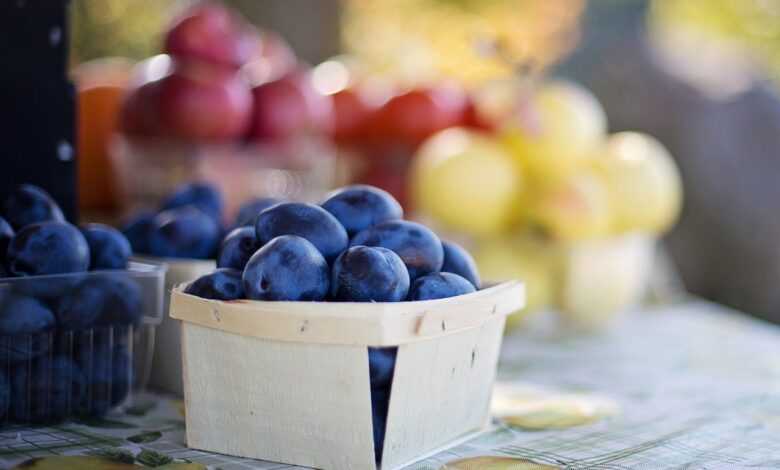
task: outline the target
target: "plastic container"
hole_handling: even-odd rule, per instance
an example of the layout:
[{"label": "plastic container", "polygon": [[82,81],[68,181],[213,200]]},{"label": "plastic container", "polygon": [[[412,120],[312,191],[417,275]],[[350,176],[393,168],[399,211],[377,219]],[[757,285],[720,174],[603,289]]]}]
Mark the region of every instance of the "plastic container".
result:
[{"label": "plastic container", "polygon": [[180,259],[145,257],[135,257],[141,261],[163,263],[167,268],[164,293],[164,315],[155,332],[156,338],[149,383],[154,390],[166,392],[179,396],[183,395],[180,321],[172,318],[168,314],[171,292],[174,286],[194,280],[203,275],[213,272],[216,268],[216,262],[212,260]]},{"label": "plastic container", "polygon": [[301,138],[275,145],[231,144],[213,145],[193,144],[155,139],[127,138],[119,135],[113,142],[111,151],[124,207],[132,209],[138,206],[154,207],[182,183],[195,180],[207,180],[217,185],[225,196],[227,214],[232,215],[242,203],[251,198],[267,196],[306,201],[317,199],[328,190],[344,182],[345,178],[333,148],[324,140],[312,138]]},{"label": "plastic container", "polygon": [[[214,301],[185,294],[181,285],[172,292],[170,315],[182,321],[182,346],[187,446],[196,449],[325,469],[397,469],[483,430],[489,421],[489,405],[506,316],[524,307],[524,289],[520,282],[511,281],[458,297],[428,301],[391,303]],[[397,354],[383,419],[375,420],[371,402],[376,398],[370,382],[368,349],[374,347],[397,347]],[[375,452],[374,434],[385,436]],[[378,434],[373,427],[375,423],[384,423]]]},{"label": "plastic container", "polygon": [[161,321],[165,266],[132,262],[127,270],[103,271],[0,279],[0,321],[5,334],[0,336],[0,423],[51,423],[78,416],[101,416],[129,401],[133,391],[139,391],[146,387],[154,344],[154,328]]}]

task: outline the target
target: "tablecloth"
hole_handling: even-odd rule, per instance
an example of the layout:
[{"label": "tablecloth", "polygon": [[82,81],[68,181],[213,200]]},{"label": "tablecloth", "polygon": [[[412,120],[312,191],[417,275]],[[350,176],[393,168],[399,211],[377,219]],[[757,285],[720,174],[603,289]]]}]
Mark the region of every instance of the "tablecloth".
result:
[{"label": "tablecloth", "polygon": [[[646,309],[629,314],[607,331],[597,334],[569,334],[542,322],[506,336],[503,347],[496,392],[496,417],[491,429],[469,441],[410,465],[409,470],[471,469],[780,469],[780,328],[706,301],[690,300],[677,305]],[[184,443],[183,405],[180,400],[154,395],[141,396],[126,412],[102,419],[43,428],[7,427],[0,430],[0,467],[8,468],[33,458],[41,458],[31,468],[125,468],[154,467],[166,469],[292,469],[301,467],[231,457],[187,449]],[[99,456],[61,460],[61,456]]]}]

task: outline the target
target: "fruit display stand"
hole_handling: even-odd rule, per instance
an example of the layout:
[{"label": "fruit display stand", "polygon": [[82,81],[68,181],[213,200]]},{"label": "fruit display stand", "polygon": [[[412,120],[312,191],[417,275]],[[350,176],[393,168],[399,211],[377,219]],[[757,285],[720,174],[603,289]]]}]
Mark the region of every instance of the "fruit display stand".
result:
[{"label": "fruit display stand", "polygon": [[212,301],[185,294],[181,285],[171,295],[170,316],[182,321],[182,346],[188,446],[197,449],[327,469],[375,469],[367,346],[398,346],[381,465],[385,469],[399,468],[481,430],[489,421],[489,404],[506,316],[524,307],[524,286],[516,280],[453,298],[416,302],[386,303],[316,303],[304,302]]},{"label": "fruit display stand", "polygon": [[190,281],[213,271],[216,266],[214,260],[193,260],[168,259],[145,257],[138,257],[139,260],[152,262],[163,263],[167,268],[167,273],[165,277],[165,293],[163,317],[155,332],[155,347],[151,367],[149,383],[153,389],[175,394],[180,397],[183,393],[182,377],[180,322],[168,316],[168,308],[172,289],[177,285]]}]

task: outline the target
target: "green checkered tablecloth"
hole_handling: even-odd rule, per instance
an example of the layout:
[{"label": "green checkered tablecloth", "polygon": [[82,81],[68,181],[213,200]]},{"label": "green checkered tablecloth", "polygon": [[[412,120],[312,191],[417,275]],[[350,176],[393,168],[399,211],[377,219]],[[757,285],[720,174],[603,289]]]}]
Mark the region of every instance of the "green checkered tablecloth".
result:
[{"label": "green checkered tablecloth", "polygon": [[[780,469],[780,328],[706,302],[690,301],[678,305],[646,310],[628,315],[605,334],[567,337],[543,322],[506,337],[499,373],[498,400],[503,419],[496,419],[494,428],[474,439],[407,467],[414,470],[463,469],[707,469]],[[6,427],[0,430],[0,467],[11,467],[30,458],[54,458],[61,455],[102,455],[104,459],[73,460],[73,468],[99,468],[108,461],[134,463],[123,468],[151,467],[189,469],[290,469],[298,467],[211,454],[185,448],[181,401],[146,395],[129,412],[98,421],[45,428]],[[65,460],[51,460],[60,466]]]}]

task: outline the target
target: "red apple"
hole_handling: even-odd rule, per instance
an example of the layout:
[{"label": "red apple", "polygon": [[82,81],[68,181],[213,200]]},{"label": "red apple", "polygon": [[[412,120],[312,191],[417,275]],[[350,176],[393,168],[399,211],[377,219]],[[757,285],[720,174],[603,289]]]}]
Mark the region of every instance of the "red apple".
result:
[{"label": "red apple", "polygon": [[332,125],[332,97],[321,94],[313,87],[310,72],[306,70],[297,70],[276,80],[256,86],[252,91],[254,106],[250,132],[250,137],[256,140],[276,140],[285,139],[299,134],[328,132]]},{"label": "red apple", "polygon": [[161,84],[159,80],[145,83],[128,91],[124,99],[121,109],[119,119],[119,127],[125,134],[145,137],[155,136],[161,133],[159,122],[158,106]]},{"label": "red apple", "polygon": [[221,5],[212,3],[203,3],[192,8],[176,20],[166,35],[164,46],[165,52],[177,58],[191,61],[195,60],[237,68],[245,64],[256,54],[260,44],[259,35],[255,29],[244,22],[236,13]]},{"label": "red apple", "polygon": [[261,32],[262,41],[255,57],[243,67],[241,71],[252,86],[256,86],[268,82],[276,80],[293,71],[298,66],[297,58],[292,50],[282,38],[275,33],[268,31]]},{"label": "red apple", "polygon": [[391,98],[377,113],[371,125],[373,134],[380,140],[392,140],[397,139],[411,145],[417,145],[431,135],[445,128],[462,125],[468,102],[465,92],[458,87],[451,85],[442,85],[435,87],[414,89]]},{"label": "red apple", "polygon": [[249,86],[240,76],[223,68],[204,67],[190,63],[185,65],[179,64],[172,74],[160,80],[159,101],[158,105],[160,125],[166,134],[174,137],[202,142],[211,142],[224,141],[241,137],[245,133],[251,117],[252,98]]},{"label": "red apple", "polygon": [[381,102],[370,98],[364,91],[357,88],[346,88],[332,95],[333,103],[333,124],[332,135],[335,141],[344,144],[356,143],[364,139],[368,130],[368,124],[372,116],[381,106]]},{"label": "red apple", "polygon": [[355,175],[354,179],[356,183],[366,184],[378,187],[388,192],[401,203],[404,209],[411,212],[411,207],[409,203],[407,191],[408,169],[409,165],[407,159],[382,158],[371,160],[369,165]]},{"label": "red apple", "polygon": [[472,97],[468,97],[463,116],[463,126],[477,130],[488,132],[492,132],[496,130],[497,125],[481,113]]}]

